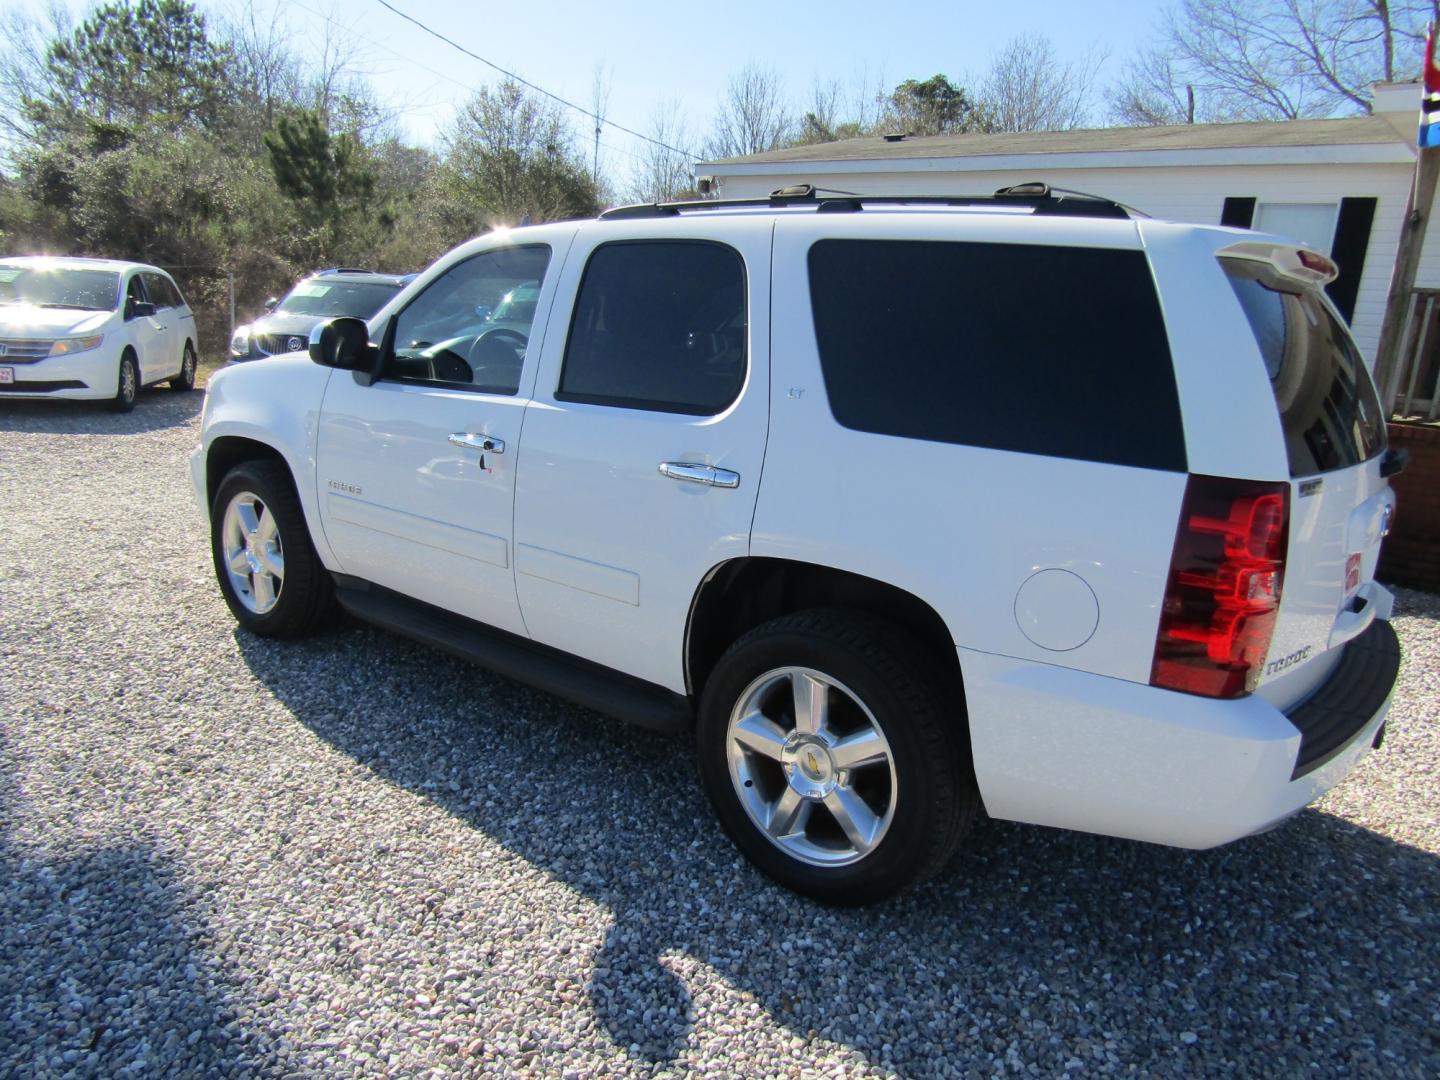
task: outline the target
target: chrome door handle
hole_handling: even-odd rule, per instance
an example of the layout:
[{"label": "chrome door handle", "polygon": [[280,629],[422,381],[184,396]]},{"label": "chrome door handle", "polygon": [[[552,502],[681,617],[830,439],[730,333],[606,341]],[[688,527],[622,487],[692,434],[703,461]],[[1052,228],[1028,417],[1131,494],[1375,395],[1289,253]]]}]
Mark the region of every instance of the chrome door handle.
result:
[{"label": "chrome door handle", "polygon": [[738,473],[703,464],[674,462],[662,462],[659,466],[659,472],[668,478],[724,488],[737,488],[741,479]]},{"label": "chrome door handle", "polygon": [[447,437],[449,442],[460,447],[479,451],[483,453],[503,454],[505,449],[505,441],[486,435],[460,432],[451,434]]}]

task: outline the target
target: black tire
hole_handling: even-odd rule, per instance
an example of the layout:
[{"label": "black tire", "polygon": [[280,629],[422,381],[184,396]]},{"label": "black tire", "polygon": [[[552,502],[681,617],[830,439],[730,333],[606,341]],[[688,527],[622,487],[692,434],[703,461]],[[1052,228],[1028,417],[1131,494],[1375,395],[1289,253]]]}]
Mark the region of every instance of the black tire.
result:
[{"label": "black tire", "polygon": [[168,385],[171,390],[179,392],[190,391],[194,389],[196,377],[197,357],[192,344],[187,340],[184,349],[181,370],[177,376],[169,380]]},{"label": "black tire", "polygon": [[117,393],[108,403],[109,410],[119,413],[127,413],[134,409],[140,386],[140,377],[135,354],[127,348],[121,356],[118,370]]},{"label": "black tire", "polygon": [[[333,581],[315,552],[301,506],[288,470],[273,461],[249,461],[232,468],[220,482],[211,509],[212,558],[222,595],[239,625],[260,636],[285,639],[306,636],[321,628],[330,618],[334,605]],[[253,505],[272,515],[277,536],[277,546],[283,558],[283,573],[268,610],[256,610],[255,595],[242,593],[231,576],[225,557],[226,512],[236,500],[254,499]]]},{"label": "black tire", "polygon": [[[829,905],[857,906],[881,900],[926,879],[948,861],[978,809],[979,799],[969,755],[963,710],[927,672],[928,655],[901,627],[862,613],[828,609],[803,612],[778,618],[745,634],[721,657],[702,694],[697,730],[698,766],[702,783],[724,829],[747,859],[782,885]],[[872,849],[844,865],[814,865],[774,841],[745,808],[729,756],[730,721],[745,696],[765,675],[786,668],[810,669],[833,681],[837,687],[867,710],[886,741],[893,773],[883,779],[880,805],[894,806],[887,826]],[[814,806],[803,832],[833,826],[838,819],[816,821]],[[792,773],[774,772],[782,794]],[[765,778],[758,776],[746,786],[752,789]]]}]

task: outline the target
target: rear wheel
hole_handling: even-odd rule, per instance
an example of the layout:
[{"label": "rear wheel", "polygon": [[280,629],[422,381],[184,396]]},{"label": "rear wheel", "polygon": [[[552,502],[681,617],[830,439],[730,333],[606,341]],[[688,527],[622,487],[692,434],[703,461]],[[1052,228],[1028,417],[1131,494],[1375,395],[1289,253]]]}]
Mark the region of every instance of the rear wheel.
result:
[{"label": "rear wheel", "polygon": [[181,370],[175,377],[169,380],[168,385],[172,391],[189,391],[194,389],[197,365],[197,357],[192,344],[187,341],[185,345]]},{"label": "rear wheel", "polygon": [[237,622],[260,636],[280,638],[304,637],[324,624],[333,606],[333,583],[314,551],[302,510],[287,471],[272,461],[252,461],[239,465],[226,474],[217,491],[211,510],[213,560],[221,591]]},{"label": "rear wheel", "polygon": [[115,397],[110,400],[109,407],[112,411],[123,413],[131,411],[135,405],[139,388],[139,377],[138,366],[134,354],[127,349],[121,356],[118,372],[117,391]]},{"label": "rear wheel", "polygon": [[926,672],[921,651],[900,628],[861,614],[829,610],[805,612],[776,619],[746,634],[721,658],[703,693],[697,734],[700,776],[721,823],[745,856],[783,885],[828,903],[853,906],[879,900],[924,879],[948,861],[979,803],[963,740],[963,717],[946,715],[944,692]]}]

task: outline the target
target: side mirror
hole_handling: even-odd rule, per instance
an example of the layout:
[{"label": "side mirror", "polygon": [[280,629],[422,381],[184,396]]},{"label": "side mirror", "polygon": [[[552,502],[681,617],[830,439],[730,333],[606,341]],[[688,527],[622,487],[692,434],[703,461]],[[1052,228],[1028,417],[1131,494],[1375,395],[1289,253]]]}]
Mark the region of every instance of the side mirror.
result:
[{"label": "side mirror", "polygon": [[314,363],[338,369],[369,373],[373,355],[367,324],[361,319],[350,317],[336,317],[322,322],[312,328],[309,340],[309,355]]},{"label": "side mirror", "polygon": [[143,317],[154,317],[156,310],[154,303],[146,301],[131,300],[127,302],[125,318],[128,319]]},{"label": "side mirror", "polygon": [[268,313],[272,311],[279,303],[279,298],[273,296],[263,301],[263,309]]}]

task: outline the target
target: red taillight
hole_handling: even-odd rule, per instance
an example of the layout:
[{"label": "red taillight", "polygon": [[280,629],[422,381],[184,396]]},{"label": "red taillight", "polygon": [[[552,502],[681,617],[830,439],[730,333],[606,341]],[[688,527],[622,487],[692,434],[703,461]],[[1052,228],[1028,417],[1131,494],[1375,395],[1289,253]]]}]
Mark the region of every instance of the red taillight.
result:
[{"label": "red taillight", "polygon": [[1355,552],[1347,556],[1345,568],[1345,575],[1344,592],[1347,597],[1358,589],[1361,581],[1362,552]]},{"label": "red taillight", "polygon": [[1288,484],[1255,482],[1194,475],[1188,480],[1159,627],[1151,679],[1151,685],[1213,697],[1238,697],[1255,690],[1272,637],[1281,594],[1288,537]]}]

